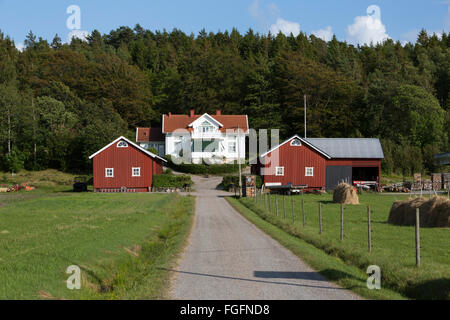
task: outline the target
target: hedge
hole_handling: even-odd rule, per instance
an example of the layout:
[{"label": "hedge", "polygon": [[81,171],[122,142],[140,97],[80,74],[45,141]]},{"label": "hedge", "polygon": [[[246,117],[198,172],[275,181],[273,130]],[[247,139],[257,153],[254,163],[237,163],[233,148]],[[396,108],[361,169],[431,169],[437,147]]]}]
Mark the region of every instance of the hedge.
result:
[{"label": "hedge", "polygon": [[162,174],[160,175],[155,175],[153,179],[153,187],[156,188],[182,188],[186,186],[188,184],[192,187],[194,183],[188,175],[180,175],[166,174]]},{"label": "hedge", "polygon": [[210,165],[204,164],[176,164],[172,161],[170,156],[165,156],[168,161],[167,166],[176,171],[184,173],[200,175],[205,174],[215,175],[230,174],[237,173],[239,170],[239,164],[214,164]]},{"label": "hedge", "polygon": [[[239,177],[236,175],[232,175],[234,176],[224,176],[221,185],[225,190],[229,190],[232,185],[235,185],[237,188],[239,185]],[[260,176],[257,176],[256,179],[256,186],[259,190],[262,186],[262,180]],[[243,177],[243,184],[245,184],[245,177]]]}]

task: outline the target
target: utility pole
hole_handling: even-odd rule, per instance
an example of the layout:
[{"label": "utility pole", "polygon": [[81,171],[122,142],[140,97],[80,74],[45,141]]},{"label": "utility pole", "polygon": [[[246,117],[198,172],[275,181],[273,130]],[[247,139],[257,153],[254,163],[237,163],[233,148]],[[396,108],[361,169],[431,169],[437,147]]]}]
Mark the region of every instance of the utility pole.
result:
[{"label": "utility pole", "polygon": [[307,137],[307,97],[305,93],[304,98],[304,122],[305,136],[305,140]]},{"label": "utility pole", "polygon": [[241,167],[240,150],[240,129],[239,124],[237,128],[238,132],[237,146],[238,152],[238,158],[239,176],[239,198],[243,197],[242,196],[242,171]]}]

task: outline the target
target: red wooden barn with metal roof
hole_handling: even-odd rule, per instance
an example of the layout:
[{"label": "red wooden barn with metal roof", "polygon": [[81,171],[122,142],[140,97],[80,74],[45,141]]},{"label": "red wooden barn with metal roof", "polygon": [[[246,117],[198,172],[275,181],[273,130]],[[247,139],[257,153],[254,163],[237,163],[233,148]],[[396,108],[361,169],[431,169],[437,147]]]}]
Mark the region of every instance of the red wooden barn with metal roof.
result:
[{"label": "red wooden barn with metal roof", "polygon": [[163,173],[163,163],[168,161],[148,151],[132,142],[124,137],[120,137],[97,152],[90,157],[93,161],[94,192],[150,192],[153,184],[153,175]]},{"label": "red wooden barn with metal roof", "polygon": [[381,161],[384,155],[379,139],[340,139],[327,139],[323,138],[313,139],[303,139],[296,135],[261,156],[261,163],[253,168],[253,172],[262,176],[266,187],[291,186],[301,186],[308,190],[326,189],[331,191],[342,181],[357,185],[364,184],[379,185],[381,174]]}]

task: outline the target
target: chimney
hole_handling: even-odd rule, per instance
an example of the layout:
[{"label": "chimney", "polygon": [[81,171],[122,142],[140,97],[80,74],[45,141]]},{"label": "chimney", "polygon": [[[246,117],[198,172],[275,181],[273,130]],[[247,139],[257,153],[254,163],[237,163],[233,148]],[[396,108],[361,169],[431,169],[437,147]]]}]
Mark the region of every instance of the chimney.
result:
[{"label": "chimney", "polygon": [[192,109],[190,111],[190,116],[192,119],[195,115],[195,111],[196,110]]},{"label": "chimney", "polygon": [[170,111],[168,114],[169,119],[172,115],[172,113]]},{"label": "chimney", "polygon": [[217,117],[218,116],[221,116],[221,111],[219,108],[216,112]]}]

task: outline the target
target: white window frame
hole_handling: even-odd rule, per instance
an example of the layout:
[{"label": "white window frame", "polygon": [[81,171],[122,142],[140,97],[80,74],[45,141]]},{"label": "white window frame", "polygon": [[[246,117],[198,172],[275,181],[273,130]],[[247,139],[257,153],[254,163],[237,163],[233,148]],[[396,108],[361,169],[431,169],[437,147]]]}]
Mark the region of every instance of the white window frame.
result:
[{"label": "white window frame", "polygon": [[[233,140],[232,138],[229,142],[228,140],[228,153],[232,154],[236,154],[237,152],[237,144],[238,142],[236,137],[235,136]],[[231,149],[233,146],[233,150]]]},{"label": "white window frame", "polygon": [[[276,176],[284,176],[285,174],[285,167],[276,167],[276,168],[275,172]],[[279,170],[283,171],[281,172],[283,173],[279,173]]]},{"label": "white window frame", "polygon": [[[132,170],[132,177],[141,177],[141,168],[139,167],[133,167]],[[135,175],[135,170],[138,170],[139,172],[138,176],[136,173]]]},{"label": "white window frame", "polygon": [[[114,178],[114,168],[105,168],[105,177],[108,178]],[[108,171],[111,170],[111,175],[108,174]]]},{"label": "white window frame", "polygon": [[[298,139],[293,139],[290,144],[291,146],[300,147],[302,146],[302,142]],[[301,143],[297,145],[298,144],[293,144],[297,142]]]},{"label": "white window frame", "polygon": [[[127,142],[122,140],[117,143],[117,148],[128,148],[129,146]],[[120,145],[123,143],[125,145]]]},{"label": "white window frame", "polygon": [[[305,176],[308,177],[314,177],[314,167],[306,167],[305,170]],[[309,173],[309,170],[311,170],[311,173]]]}]

